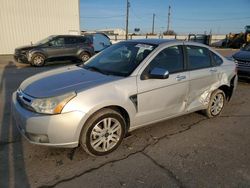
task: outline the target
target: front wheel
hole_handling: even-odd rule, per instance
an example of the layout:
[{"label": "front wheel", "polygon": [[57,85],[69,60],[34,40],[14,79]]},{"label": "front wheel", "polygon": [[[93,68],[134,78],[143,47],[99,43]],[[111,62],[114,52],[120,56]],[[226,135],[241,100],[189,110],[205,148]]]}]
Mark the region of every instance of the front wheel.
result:
[{"label": "front wheel", "polygon": [[33,66],[39,67],[44,66],[45,62],[45,56],[41,54],[37,54],[39,53],[35,54],[32,56],[31,63]]},{"label": "front wheel", "polygon": [[82,52],[80,55],[80,58],[82,62],[85,62],[89,60],[91,56],[90,55],[90,54],[86,52]]},{"label": "front wheel", "polygon": [[216,90],[211,94],[209,103],[208,107],[205,111],[206,116],[210,118],[212,118],[220,115],[221,112],[225,104],[225,94],[222,90],[218,89]]},{"label": "front wheel", "polygon": [[112,152],[113,151],[120,145],[124,137],[126,124],[124,119],[121,115],[121,114],[114,110],[110,109],[103,109],[91,117],[84,126],[84,127],[81,134],[80,141],[81,146],[83,147],[86,152],[92,155],[99,156],[105,155]]}]

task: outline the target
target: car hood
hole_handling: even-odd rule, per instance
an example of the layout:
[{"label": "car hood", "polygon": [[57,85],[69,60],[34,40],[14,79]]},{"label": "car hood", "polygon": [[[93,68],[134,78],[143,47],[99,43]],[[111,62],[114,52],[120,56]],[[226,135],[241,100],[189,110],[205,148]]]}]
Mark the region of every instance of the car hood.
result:
[{"label": "car hood", "polygon": [[238,52],[233,55],[233,58],[237,60],[250,61],[250,51],[244,51],[242,50]]},{"label": "car hood", "polygon": [[34,49],[32,48],[39,46],[37,45],[28,45],[24,46],[21,46],[15,49],[18,50],[27,50]]},{"label": "car hood", "polygon": [[110,82],[116,80],[120,79],[122,77],[110,76],[104,75],[100,73],[87,70],[77,66],[69,66],[71,67],[66,67],[38,74],[27,79],[20,84],[20,89],[26,94],[32,97],[37,98],[43,98],[57,96],[62,95],[66,93],[74,91],[77,92],[90,88],[94,87],[98,85]]}]

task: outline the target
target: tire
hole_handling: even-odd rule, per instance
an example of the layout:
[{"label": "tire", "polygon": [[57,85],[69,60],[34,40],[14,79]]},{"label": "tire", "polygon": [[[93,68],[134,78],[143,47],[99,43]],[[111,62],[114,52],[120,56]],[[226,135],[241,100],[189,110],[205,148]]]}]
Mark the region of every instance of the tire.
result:
[{"label": "tire", "polygon": [[224,106],[226,102],[225,94],[222,90],[218,89],[216,90],[211,94],[210,99],[208,106],[208,108],[204,111],[206,116],[209,118],[211,118],[216,117],[220,115]]},{"label": "tire", "polygon": [[31,61],[31,65],[35,66],[36,67],[40,67],[44,66],[45,62],[45,56],[44,55],[39,53],[36,53],[32,56]]},{"label": "tire", "polygon": [[108,108],[106,109],[101,110],[93,115],[86,123],[83,128],[80,138],[80,143],[83,148],[88,154],[96,156],[100,156],[105,155],[112,152],[113,151],[120,145],[125,135],[125,130],[126,124],[124,119],[121,114],[114,110]]},{"label": "tire", "polygon": [[82,52],[80,55],[80,58],[83,63],[89,60],[91,56],[90,55],[90,54],[86,52]]}]

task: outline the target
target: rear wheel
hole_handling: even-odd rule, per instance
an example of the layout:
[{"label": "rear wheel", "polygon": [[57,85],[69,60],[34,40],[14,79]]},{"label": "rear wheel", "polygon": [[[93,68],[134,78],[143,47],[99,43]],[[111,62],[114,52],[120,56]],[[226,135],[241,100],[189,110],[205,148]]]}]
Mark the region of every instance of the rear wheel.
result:
[{"label": "rear wheel", "polygon": [[39,67],[44,66],[45,62],[45,56],[41,54],[37,53],[33,55],[31,60],[31,64],[34,66]]},{"label": "rear wheel", "polygon": [[82,52],[80,55],[80,58],[82,62],[85,62],[89,60],[91,56],[90,55],[90,54],[86,52]]},{"label": "rear wheel", "polygon": [[212,118],[220,115],[221,112],[225,104],[225,94],[222,90],[218,89],[216,90],[211,94],[209,103],[208,107],[205,111],[206,116],[210,118]]},{"label": "rear wheel", "polygon": [[82,146],[87,153],[98,156],[105,155],[112,152],[113,151],[120,145],[124,137],[125,133],[125,128],[126,126],[125,121],[121,114],[114,110],[110,109],[103,109],[91,117],[84,126],[84,127],[81,134],[80,141],[81,146]]}]

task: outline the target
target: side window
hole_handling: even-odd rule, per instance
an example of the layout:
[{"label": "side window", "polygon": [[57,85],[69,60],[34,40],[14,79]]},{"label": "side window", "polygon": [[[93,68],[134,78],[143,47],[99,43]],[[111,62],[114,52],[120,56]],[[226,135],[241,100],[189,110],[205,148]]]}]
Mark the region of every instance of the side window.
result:
[{"label": "side window", "polygon": [[90,43],[90,39],[87,37],[79,37],[78,39],[78,43],[83,44],[89,44]]},{"label": "side window", "polygon": [[213,59],[213,61],[215,65],[216,66],[220,66],[223,62],[223,61],[219,56],[214,53],[210,51]]},{"label": "side window", "polygon": [[96,34],[95,36],[95,40],[100,44],[104,46],[109,46],[110,44],[110,43],[109,39],[105,36],[101,34]]},{"label": "side window", "polygon": [[50,42],[51,46],[56,47],[62,47],[64,44],[64,38],[60,37],[55,39],[51,41]]},{"label": "side window", "polygon": [[65,44],[76,44],[77,42],[77,38],[75,37],[66,37],[65,40]]},{"label": "side window", "polygon": [[189,69],[193,70],[195,69],[199,69],[206,68],[211,66],[211,62],[210,57],[209,50],[203,47],[195,46],[186,46],[187,54],[189,65]]},{"label": "side window", "polygon": [[156,67],[158,68],[162,68],[169,71],[169,73],[173,73],[183,71],[184,67],[183,58],[183,54],[181,46],[171,46],[161,51],[152,61],[149,66],[149,71]]}]

